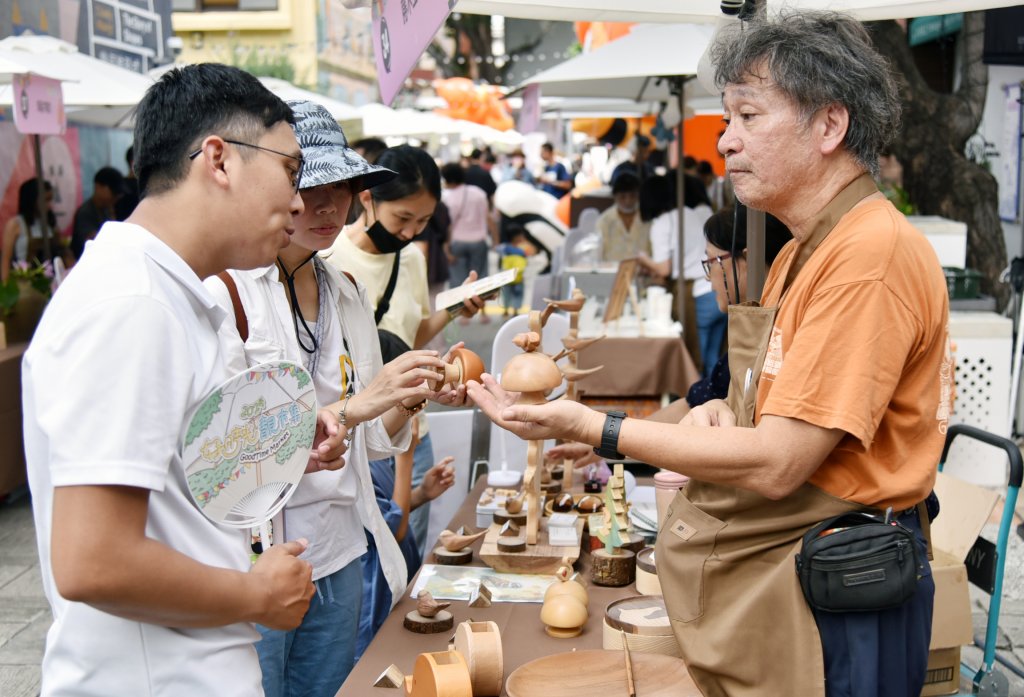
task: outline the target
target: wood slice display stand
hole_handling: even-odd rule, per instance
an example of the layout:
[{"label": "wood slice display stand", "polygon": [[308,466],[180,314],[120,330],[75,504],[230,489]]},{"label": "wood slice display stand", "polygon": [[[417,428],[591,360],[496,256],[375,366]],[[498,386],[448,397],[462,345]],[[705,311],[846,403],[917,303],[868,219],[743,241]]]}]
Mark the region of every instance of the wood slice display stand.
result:
[{"label": "wood slice display stand", "polygon": [[635,555],[631,550],[619,549],[614,553],[610,554],[602,548],[591,551],[592,574],[591,579],[593,583],[604,586],[621,587],[634,582],[635,576]]},{"label": "wood slice display stand", "polygon": [[[539,531],[538,543],[534,545],[527,544],[522,552],[510,553],[502,551],[500,546],[503,542],[518,538],[500,537],[501,526],[493,523],[484,539],[479,554],[480,559],[497,572],[548,574],[554,574],[562,564],[563,558],[567,558],[570,564],[578,559],[580,554],[579,544],[575,547],[553,546],[548,545],[546,521]],[[576,522],[577,539],[582,539],[584,521],[580,518]]]},{"label": "wood slice display stand", "polygon": [[525,535],[519,534],[514,536],[499,536],[496,545],[499,552],[505,554],[523,553],[526,549],[526,540]]},{"label": "wood slice display stand", "polygon": [[527,518],[527,514],[523,512],[515,514],[510,514],[504,511],[500,510],[493,513],[493,519],[494,523],[501,525],[507,522],[511,521],[521,528],[526,525]]},{"label": "wood slice display stand", "polygon": [[453,552],[446,549],[442,546],[438,546],[433,551],[433,556],[435,563],[442,565],[463,565],[469,563],[472,559],[473,554],[471,546],[463,549]]},{"label": "wood slice display stand", "polygon": [[403,625],[406,629],[415,633],[424,634],[433,634],[451,630],[453,626],[453,616],[451,612],[447,610],[441,610],[433,617],[425,617],[417,611],[413,610],[406,615]]}]

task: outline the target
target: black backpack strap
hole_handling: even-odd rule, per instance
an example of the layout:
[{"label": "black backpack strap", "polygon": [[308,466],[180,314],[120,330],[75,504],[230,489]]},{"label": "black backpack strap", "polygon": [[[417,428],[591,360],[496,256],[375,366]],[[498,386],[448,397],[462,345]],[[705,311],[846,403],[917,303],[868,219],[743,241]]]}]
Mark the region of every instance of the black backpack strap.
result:
[{"label": "black backpack strap", "polygon": [[374,317],[375,321],[378,325],[389,309],[390,304],[390,300],[393,295],[396,286],[399,271],[401,251],[395,253],[395,258],[388,283],[382,296],[378,302]]}]

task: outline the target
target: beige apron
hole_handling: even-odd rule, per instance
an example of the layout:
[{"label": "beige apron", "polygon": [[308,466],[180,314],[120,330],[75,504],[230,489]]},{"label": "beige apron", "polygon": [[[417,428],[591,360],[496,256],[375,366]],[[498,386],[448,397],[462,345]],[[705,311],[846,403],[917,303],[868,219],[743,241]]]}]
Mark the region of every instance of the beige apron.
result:
[{"label": "beige apron", "polygon": [[[674,631],[691,674],[705,697],[763,697],[768,694],[821,697],[825,694],[823,654],[816,624],[798,583],[794,560],[804,533],[817,522],[864,506],[836,498],[806,482],[787,498],[775,502],[749,490],[693,480],[672,502],[657,541],[658,574]],[[740,427],[752,427],[758,382],[778,307],[764,308],[754,302],[729,307],[729,362],[731,374],[728,402]],[[782,296],[813,251],[854,204],[878,190],[867,173],[852,182],[827,205],[810,235],[793,256],[783,289]]]}]

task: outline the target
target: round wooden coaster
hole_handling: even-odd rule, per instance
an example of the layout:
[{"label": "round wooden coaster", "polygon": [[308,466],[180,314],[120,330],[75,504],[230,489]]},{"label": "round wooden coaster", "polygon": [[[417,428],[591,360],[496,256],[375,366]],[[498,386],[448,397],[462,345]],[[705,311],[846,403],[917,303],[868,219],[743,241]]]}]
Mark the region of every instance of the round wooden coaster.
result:
[{"label": "round wooden coaster", "polygon": [[406,629],[415,633],[426,634],[431,634],[443,632],[451,630],[453,626],[453,616],[451,612],[446,610],[441,610],[432,618],[423,617],[419,612],[415,611],[408,612],[404,620],[403,625]]},{"label": "round wooden coaster", "polygon": [[433,551],[434,560],[437,564],[444,565],[461,565],[469,563],[473,557],[472,548],[468,547],[454,552],[449,551],[442,546],[438,546]]},{"label": "round wooden coaster", "polygon": [[510,520],[520,526],[525,526],[527,518],[527,516],[525,512],[514,514],[510,514],[502,510],[493,512],[493,519],[495,523],[501,525]]},{"label": "round wooden coaster", "polygon": [[549,495],[560,493],[563,488],[562,480],[551,480],[553,481],[541,485],[542,492]]},{"label": "round wooden coaster", "polygon": [[513,553],[524,552],[526,549],[526,537],[522,535],[511,537],[499,537],[497,541],[497,548],[500,553]]}]

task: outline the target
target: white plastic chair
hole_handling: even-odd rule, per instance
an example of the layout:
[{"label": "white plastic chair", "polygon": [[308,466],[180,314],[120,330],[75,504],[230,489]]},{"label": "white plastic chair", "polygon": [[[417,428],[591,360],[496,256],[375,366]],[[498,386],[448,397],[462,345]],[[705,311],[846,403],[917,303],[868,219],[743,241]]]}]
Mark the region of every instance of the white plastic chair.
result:
[{"label": "white plastic chair", "polygon": [[[504,461],[508,469],[521,472],[525,470],[527,451],[527,443],[493,423],[490,428],[489,463],[489,471],[500,470]],[[500,371],[511,358],[521,353],[521,349],[513,344],[512,340],[516,334],[528,331],[528,315],[520,315],[509,320],[501,327],[494,338],[490,366],[490,373],[500,382]],[[556,313],[550,316],[544,328],[542,342],[542,351],[553,356],[563,349],[561,339],[568,334],[569,326],[568,316]],[[565,386],[564,380],[562,385],[554,391],[551,396],[555,397],[564,392]],[[547,441],[544,445],[545,450],[554,445],[554,441]]]},{"label": "white plastic chair", "polygon": [[431,503],[427,540],[436,540],[441,531],[446,527],[465,498],[465,492],[473,483],[467,481],[471,473],[471,462],[473,422],[477,410],[467,408],[426,413],[435,462],[439,462],[442,458],[450,455],[454,457],[455,483],[451,488]]},{"label": "white plastic chair", "polygon": [[576,228],[587,233],[597,230],[597,221],[600,216],[600,211],[595,208],[589,207],[580,212],[577,219],[577,224]]}]

